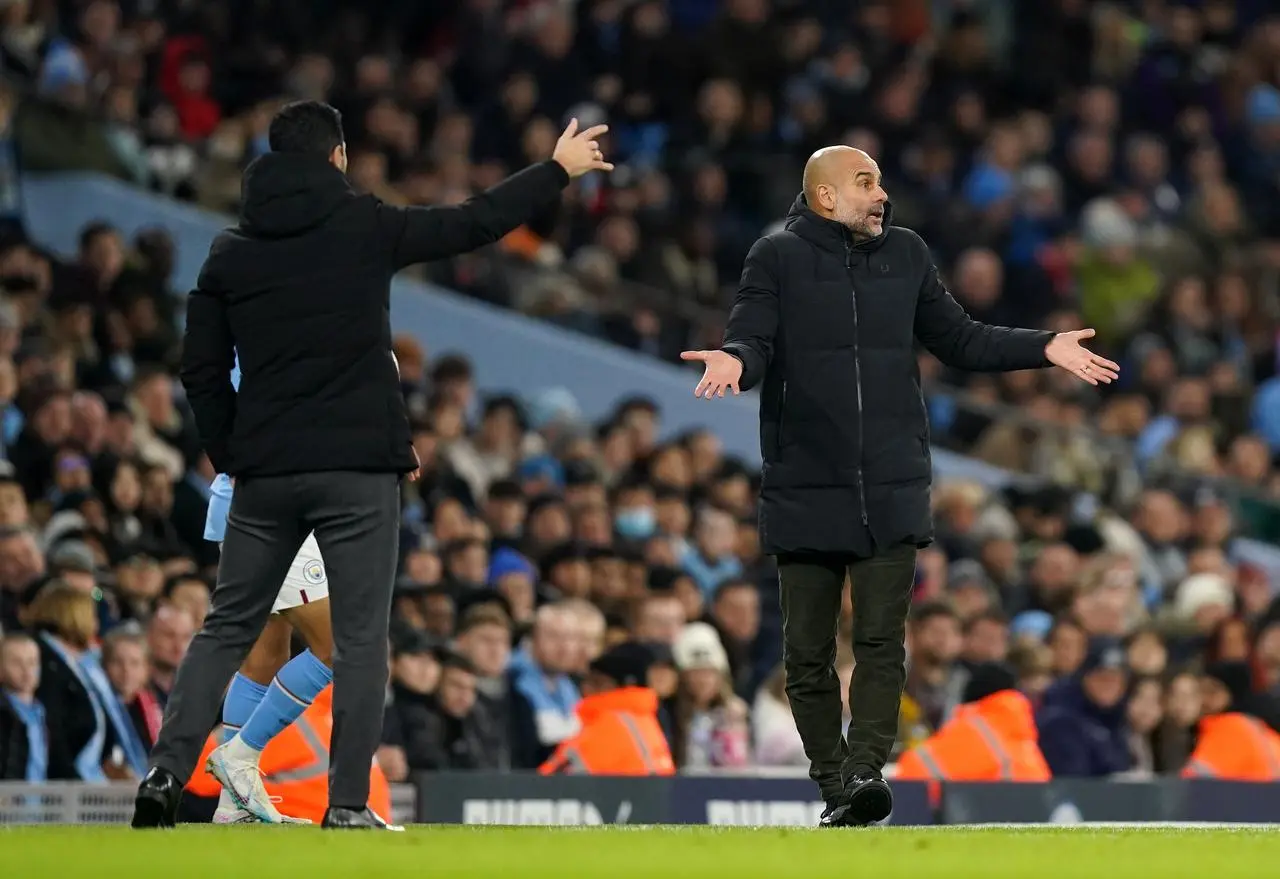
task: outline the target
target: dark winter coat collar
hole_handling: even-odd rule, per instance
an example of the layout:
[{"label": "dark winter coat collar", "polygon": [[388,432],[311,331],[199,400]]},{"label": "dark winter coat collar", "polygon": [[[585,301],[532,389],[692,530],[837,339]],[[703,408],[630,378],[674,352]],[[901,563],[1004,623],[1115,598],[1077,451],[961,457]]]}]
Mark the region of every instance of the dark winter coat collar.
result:
[{"label": "dark winter coat collar", "polygon": [[785,224],[786,228],[813,244],[829,251],[843,254],[850,248],[861,251],[872,251],[878,249],[886,238],[892,219],[893,204],[886,202],[881,234],[872,239],[855,243],[851,232],[841,224],[819,215],[808,206],[805,196],[802,192],[796,199],[788,214]]}]

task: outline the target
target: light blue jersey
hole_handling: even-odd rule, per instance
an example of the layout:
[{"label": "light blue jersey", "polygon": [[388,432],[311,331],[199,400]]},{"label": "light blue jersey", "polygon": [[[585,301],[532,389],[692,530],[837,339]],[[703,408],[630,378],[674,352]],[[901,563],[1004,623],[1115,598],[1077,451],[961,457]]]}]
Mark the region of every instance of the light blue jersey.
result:
[{"label": "light blue jersey", "polygon": [[[217,474],[211,485],[211,494],[208,506],[204,536],[206,540],[219,543],[224,540],[227,520],[232,501],[233,489],[231,478],[225,474]],[[240,372],[237,359],[231,374],[231,381],[237,392],[240,382]]]}]

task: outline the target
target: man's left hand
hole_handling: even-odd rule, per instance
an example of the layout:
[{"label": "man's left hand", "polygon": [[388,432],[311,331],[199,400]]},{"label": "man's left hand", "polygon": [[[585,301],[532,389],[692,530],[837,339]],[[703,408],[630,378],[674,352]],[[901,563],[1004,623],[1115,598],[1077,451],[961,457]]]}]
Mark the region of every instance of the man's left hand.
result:
[{"label": "man's left hand", "polygon": [[1092,329],[1079,330],[1056,334],[1046,347],[1045,352],[1046,358],[1053,364],[1092,385],[1109,384],[1118,378],[1119,365],[1093,353],[1081,345],[1081,341],[1094,337],[1096,332]]}]

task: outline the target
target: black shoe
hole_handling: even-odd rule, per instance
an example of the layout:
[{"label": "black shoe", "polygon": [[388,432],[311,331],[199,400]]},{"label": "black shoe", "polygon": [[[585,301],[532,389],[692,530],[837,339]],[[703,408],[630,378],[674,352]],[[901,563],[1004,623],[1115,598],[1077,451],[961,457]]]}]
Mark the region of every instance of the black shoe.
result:
[{"label": "black shoe", "polygon": [[351,829],[380,830],[400,832],[405,831],[402,826],[389,824],[367,806],[361,810],[330,806],[326,811],[321,824],[322,828],[329,829]]},{"label": "black shoe", "polygon": [[130,825],[134,828],[173,828],[176,824],[176,818],[183,787],[174,774],[163,768],[157,767],[151,769],[140,783],[135,801],[135,811]]},{"label": "black shoe", "polygon": [[820,818],[819,827],[824,828],[837,827],[842,825],[834,822],[842,818],[846,810],[840,804],[838,795],[826,800],[826,807],[822,813]]},{"label": "black shoe", "polygon": [[837,798],[829,803],[820,820],[820,827],[861,827],[877,823],[889,817],[893,803],[891,790],[887,782],[877,776],[860,776],[854,775],[847,780],[844,789]]}]

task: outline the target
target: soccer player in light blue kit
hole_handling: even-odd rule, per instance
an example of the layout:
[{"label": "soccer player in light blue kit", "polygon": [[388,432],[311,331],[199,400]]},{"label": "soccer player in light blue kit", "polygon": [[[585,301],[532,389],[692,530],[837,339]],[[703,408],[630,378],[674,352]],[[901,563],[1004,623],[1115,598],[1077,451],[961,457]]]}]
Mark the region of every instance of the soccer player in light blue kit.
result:
[{"label": "soccer player in light blue kit", "polygon": [[[260,756],[268,741],[293,723],[332,680],[332,636],[328,582],[321,554],[314,534],[307,535],[284,580],[267,625],[228,688],[223,707],[223,744],[212,752],[205,767],[223,788],[214,818],[214,823],[311,823],[305,820],[282,815],[265,789],[259,770]],[[233,494],[233,479],[220,473],[212,484],[204,538],[222,544]],[[291,634],[295,629],[303,638],[309,649],[290,660]],[[240,378],[238,361],[232,375],[232,384],[238,389]]]}]

